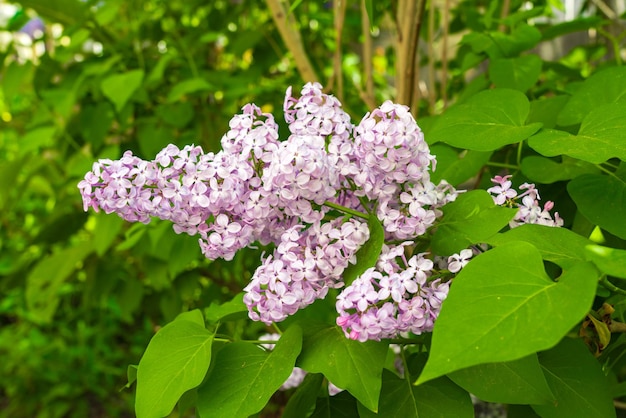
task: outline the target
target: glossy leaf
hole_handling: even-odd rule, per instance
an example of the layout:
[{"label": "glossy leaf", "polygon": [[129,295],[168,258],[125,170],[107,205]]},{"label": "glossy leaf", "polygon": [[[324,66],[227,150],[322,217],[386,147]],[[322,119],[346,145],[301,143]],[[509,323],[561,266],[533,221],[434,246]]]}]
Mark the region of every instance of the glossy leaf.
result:
[{"label": "glossy leaf", "polygon": [[381,384],[381,376],[388,349],[388,344],[371,341],[363,343],[348,339],[338,327],[312,323],[305,326],[305,335],[302,352],[296,365],[311,373],[322,373],[337,386],[348,391],[370,410],[377,411]]},{"label": "glossy leaf", "polygon": [[485,190],[474,190],[460,195],[455,201],[444,206],[442,210],[444,215],[435,232],[432,242],[433,251],[440,255],[450,255],[458,252],[474,244],[483,242],[506,226],[514,216],[517,210],[495,205],[492,198]]},{"label": "glossy leaf", "polygon": [[626,250],[616,249],[598,245],[586,245],[585,252],[587,259],[593,262],[599,270],[606,274],[617,278],[626,279]]},{"label": "glossy leaf", "polygon": [[580,176],[568,183],[567,190],[577,206],[579,211],[590,221],[611,233],[621,238],[626,239],[626,205],[626,183],[620,179],[613,176],[588,174]]},{"label": "glossy leaf", "polygon": [[381,252],[384,241],[385,232],[382,225],[375,215],[371,215],[368,220],[368,225],[370,236],[368,240],[356,253],[356,264],[350,264],[344,271],[342,275],[344,283],[347,285],[351,284],[354,280],[369,268],[375,266],[376,263]]},{"label": "glossy leaf", "polygon": [[623,133],[626,128],[626,120],[624,116],[626,112],[626,102],[600,106],[589,111],[582,122],[581,128],[576,136],[564,131],[550,129],[544,130],[529,139],[529,145],[542,155],[551,157],[563,154],[596,164],[602,163],[616,157],[626,161],[626,141],[624,141]]},{"label": "glossy leaf", "polygon": [[101,88],[103,93],[115,106],[116,111],[119,113],[130,99],[141,84],[144,76],[144,71],[139,69],[135,70],[132,70],[125,73],[115,74],[109,76],[102,81]]},{"label": "glossy leaf", "polygon": [[548,184],[560,181],[569,180],[583,174],[592,174],[599,173],[599,169],[594,165],[581,160],[563,156],[563,161],[560,163],[548,158],[540,156],[528,156],[523,159],[521,165],[522,173],[531,180],[537,182],[544,184]]},{"label": "glossy leaf", "polygon": [[617,66],[608,68],[593,75],[586,80],[581,87],[577,89],[559,115],[558,120],[558,124],[562,126],[574,125],[582,122],[587,115],[597,109],[607,104],[620,102],[622,103],[626,102],[626,68]]},{"label": "glossy leaf", "polygon": [[[202,381],[209,367],[211,359],[211,347],[214,335],[196,321],[190,321],[184,316],[164,326],[151,340],[139,363],[137,373],[137,387],[135,409],[138,418],[164,417],[170,414],[183,393],[198,386]],[[187,315],[196,315],[191,312]]]},{"label": "glossy leaf", "polygon": [[373,416],[385,417],[424,418],[465,417],[470,418],[474,416],[474,410],[468,393],[444,377],[416,386],[405,379],[400,378],[393,373],[385,369],[383,373],[383,379],[380,408],[378,414],[368,413],[359,409],[362,417]]},{"label": "glossy leaf", "polygon": [[507,88],[525,92],[537,83],[542,69],[542,60],[536,55],[531,54],[513,58],[501,58],[492,60],[489,67],[489,76],[496,88]]},{"label": "glossy leaf", "polygon": [[325,396],[317,399],[315,410],[311,416],[311,418],[366,418],[359,414],[358,403],[354,397],[350,395],[346,390],[334,396]]},{"label": "glossy leaf", "polygon": [[456,186],[466,181],[476,175],[484,165],[490,158],[493,152],[467,151],[462,151],[458,153],[450,147],[444,144],[435,144],[430,149],[432,154],[437,157],[437,166],[435,171],[431,173],[431,181],[437,183],[442,180],[445,180],[452,185]]},{"label": "glossy leaf", "polygon": [[210,306],[204,310],[207,322],[216,322],[230,315],[245,314],[249,311],[243,301],[243,293],[239,293],[232,298],[232,300],[220,304],[212,302]]},{"label": "glossy leaf", "polygon": [[299,418],[306,416],[305,411],[313,411],[315,407],[318,394],[325,377],[321,374],[315,373],[308,373],[305,377],[302,383],[298,387],[293,395],[291,395],[282,413],[282,418]]},{"label": "glossy leaf", "polygon": [[481,364],[453,372],[447,376],[458,385],[482,400],[488,402],[512,404],[541,404],[550,402],[554,400],[535,353],[520,359],[507,362]]},{"label": "glossy leaf", "polygon": [[529,113],[529,102],[525,95],[518,91],[507,89],[496,89],[480,92],[463,103],[450,108],[439,118],[430,133],[429,142],[433,143],[439,141],[444,142],[456,147],[479,151],[493,151],[506,145],[521,142],[529,137],[541,128],[541,124],[536,123],[524,125]]},{"label": "glossy leaf", "polygon": [[491,245],[498,246],[517,241],[523,241],[533,245],[541,254],[542,258],[558,265],[563,268],[568,268],[579,262],[587,259],[586,254],[585,247],[593,242],[567,229],[531,224],[526,225],[522,225],[505,233],[492,236],[486,241]]},{"label": "glossy leaf", "polygon": [[599,363],[591,354],[581,340],[574,340],[566,338],[553,349],[539,354],[539,361],[544,369],[544,373],[556,399],[555,403],[544,405],[533,405],[533,409],[543,418],[583,417],[588,418],[610,418],[616,416],[608,381]]},{"label": "glossy leaf", "polygon": [[198,402],[197,409],[200,417],[220,417],[245,418],[260,411],[267,403],[271,397],[287,379],[292,371],[302,345],[302,332],[298,326],[291,326],[284,332],[272,351],[268,352],[254,344],[238,342],[228,344],[219,351],[216,357],[215,364],[203,385],[198,389]]},{"label": "glossy leaf", "polygon": [[512,361],[553,346],[577,323],[584,317],[590,308],[594,297],[598,276],[597,271],[590,263],[582,262],[573,265],[562,274],[558,281],[552,281],[545,272],[540,252],[533,246],[524,242],[511,242],[479,255],[468,264],[457,276],[435,324],[430,355],[425,367],[418,380],[420,383],[463,368],[485,363]]}]

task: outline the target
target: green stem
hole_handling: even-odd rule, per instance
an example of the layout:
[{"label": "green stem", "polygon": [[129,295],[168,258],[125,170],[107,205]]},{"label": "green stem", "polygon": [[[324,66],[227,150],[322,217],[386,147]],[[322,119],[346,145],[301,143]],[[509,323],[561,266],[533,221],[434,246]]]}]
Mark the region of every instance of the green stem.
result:
[{"label": "green stem", "polygon": [[422,338],[418,337],[416,338],[404,338],[390,339],[389,342],[390,344],[403,345],[410,345],[423,344],[426,338]]},{"label": "green stem", "polygon": [[327,200],[324,204],[324,205],[342,212],[353,216],[368,220],[369,219],[369,215],[363,213],[347,207],[328,201]]},{"label": "green stem", "polygon": [[600,279],[600,284],[606,288],[607,289],[615,293],[623,295],[626,295],[626,290],[623,289],[618,287],[609,281],[606,275],[603,275]]},{"label": "green stem", "polygon": [[521,167],[521,159],[522,155],[523,141],[522,141],[520,142],[519,142],[517,150],[517,160],[516,158],[517,166],[520,167]]},{"label": "green stem", "polygon": [[605,173],[623,182],[623,180],[616,175],[611,171],[603,167],[599,164],[596,164],[597,169],[598,168]]},{"label": "green stem", "polygon": [[279,334],[280,335],[282,335],[283,332],[282,331],[278,326],[276,323],[272,323],[272,327],[274,328],[275,332]]},{"label": "green stem", "polygon": [[495,167],[506,168],[517,170],[519,170],[519,167],[520,166],[511,164],[494,162],[487,162],[486,165],[489,166]]}]

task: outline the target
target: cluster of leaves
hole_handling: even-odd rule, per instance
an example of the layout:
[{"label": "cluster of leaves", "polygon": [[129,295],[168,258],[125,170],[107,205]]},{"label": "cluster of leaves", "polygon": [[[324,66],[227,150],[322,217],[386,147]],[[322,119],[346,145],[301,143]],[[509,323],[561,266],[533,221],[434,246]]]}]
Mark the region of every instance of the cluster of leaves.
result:
[{"label": "cluster of leaves", "polygon": [[[503,2],[466,0],[450,11],[449,35],[461,38],[456,55],[442,69],[437,83],[454,104],[436,116],[446,100],[414,109],[434,113],[417,119],[438,162],[433,181],[444,179],[461,188],[487,189],[491,176],[510,172],[515,183],[536,182],[544,200],[552,200],[567,224],[561,229],[528,225],[507,231],[508,210],[496,207],[484,191],[468,192],[444,209],[444,220],[430,241],[435,253],[450,254],[477,243],[493,248],[471,261],[455,280],[432,335],[401,340],[403,373],[398,373],[388,341],[363,343],[347,340],[334,324],[333,299],[329,296],[278,325],[283,333],[272,352],[259,347],[258,335],[268,331],[263,324],[249,322],[239,292],[245,286],[260,255],[241,252],[231,263],[203,261],[194,238],[173,233],[167,223],[129,226],[116,217],[83,213],[76,183],[97,158],[118,158],[126,148],[147,160],[168,143],[195,143],[214,150],[232,115],[251,100],[269,110],[281,102],[286,85],[301,86],[265,4],[251,1],[125,1],[25,0],[19,3],[37,12],[48,24],[42,40],[46,51],[34,61],[21,61],[13,44],[3,50],[1,114],[8,127],[0,132],[0,358],[0,416],[120,416],[128,412],[131,391],[118,394],[128,362],[140,364],[128,368],[129,387],[136,381],[135,413],[140,417],[167,416],[177,404],[181,414],[194,407],[200,416],[361,416],[474,416],[470,392],[483,401],[505,404],[509,417],[615,417],[614,401],[626,397],[623,324],[626,269],[626,148],[624,144],[626,76],[619,54],[620,37],[610,31],[624,21],[589,17],[557,25],[539,23],[553,2],[538,2],[529,10],[513,0],[508,17],[502,14]],[[320,74],[333,75],[327,57],[337,46],[332,8],[297,2],[288,14],[297,20],[310,57]],[[357,54],[349,50],[361,32],[361,22],[348,17],[343,28],[346,109],[357,117],[365,112]],[[546,43],[589,28],[604,36],[575,48],[557,60],[543,60],[532,52]],[[380,51],[374,58],[378,101],[390,97],[386,76],[395,58],[381,38]],[[390,16],[403,2],[366,2],[372,27],[386,31]],[[274,395],[296,365],[309,373],[303,383],[284,397]],[[3,29],[18,30],[29,10]],[[327,380],[346,391],[329,397]],[[53,22],[64,25],[58,35],[50,28]]]}]

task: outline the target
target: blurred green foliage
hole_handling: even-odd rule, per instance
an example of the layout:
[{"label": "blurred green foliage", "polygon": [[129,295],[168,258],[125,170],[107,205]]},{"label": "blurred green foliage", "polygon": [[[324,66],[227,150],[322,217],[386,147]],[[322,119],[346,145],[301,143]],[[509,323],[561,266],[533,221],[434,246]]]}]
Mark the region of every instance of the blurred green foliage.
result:
[{"label": "blurred green foliage", "polygon": [[[0,417],[118,417],[133,415],[133,394],[127,390],[118,391],[126,382],[127,364],[137,363],[154,332],[184,311],[228,301],[246,285],[259,259],[260,250],[241,251],[232,262],[209,262],[201,256],[196,238],[174,234],[166,222],[131,225],[116,217],[84,212],[76,185],[97,158],[117,158],[127,149],[147,160],[168,144],[199,144],[206,150],[216,150],[232,116],[250,100],[282,119],[278,106],[288,85],[298,89],[302,82],[265,3],[248,0],[150,0],[25,0],[18,3],[0,3],[9,12],[0,29],[11,36],[1,46],[0,159]],[[489,85],[517,89],[531,98],[547,98],[531,105],[530,120],[554,126],[545,107],[561,108],[564,104],[554,92],[571,93],[592,72],[608,63],[618,39],[577,44],[558,60],[543,61],[523,52],[546,40],[605,24],[598,16],[583,17],[568,25],[547,25],[542,32],[525,20],[545,15],[557,1],[535,1],[528,10],[520,1],[511,1],[511,14],[501,21],[501,2],[472,0],[457,2],[450,12],[449,34],[459,45],[444,61],[422,50],[418,63],[425,70],[431,67],[440,75],[416,103],[425,132],[449,101],[462,102]],[[337,46],[332,2],[301,2],[293,11],[313,66],[322,79],[338,84],[332,58]],[[361,16],[357,2],[350,2],[343,24],[343,53],[341,60],[344,108],[356,117],[369,110],[363,98],[366,81],[363,73]],[[373,33],[377,34],[372,57],[375,103],[394,97],[395,58],[392,43],[394,1],[370,2]],[[227,324],[230,335],[253,338],[265,327],[242,319]],[[41,33],[29,38],[23,27],[36,16],[42,19]],[[442,155],[448,154],[451,165],[458,152],[438,143]],[[513,33],[498,33],[498,24],[510,25]],[[501,150],[498,159],[505,162],[514,150]],[[422,38],[430,38],[428,25],[421,26]],[[476,152],[477,168],[487,161]],[[441,29],[434,26],[436,40],[441,42]],[[488,71],[480,71],[486,60],[492,60]],[[436,22],[441,19],[441,10],[435,10]],[[556,188],[546,194],[563,193]],[[568,210],[574,219],[573,203]]]}]

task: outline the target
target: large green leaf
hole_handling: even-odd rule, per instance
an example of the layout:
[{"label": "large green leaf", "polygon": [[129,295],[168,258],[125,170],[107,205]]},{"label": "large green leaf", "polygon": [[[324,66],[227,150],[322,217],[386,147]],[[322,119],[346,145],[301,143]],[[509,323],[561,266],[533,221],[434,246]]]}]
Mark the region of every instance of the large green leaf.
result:
[{"label": "large green leaf", "polygon": [[507,88],[517,90],[524,92],[531,88],[538,80],[541,72],[542,64],[542,60],[536,55],[531,54],[513,58],[500,58],[491,60],[489,68],[489,76],[496,88]]},{"label": "large green leaf", "polygon": [[600,171],[595,165],[581,160],[564,156],[561,163],[545,157],[535,155],[526,157],[522,160],[521,167],[522,173],[531,180],[545,184],[553,183],[558,181],[569,180],[583,174],[594,174]]},{"label": "large green leaf", "polygon": [[432,241],[432,250],[439,255],[450,255],[474,244],[484,242],[503,228],[514,216],[517,210],[495,205],[491,196],[485,190],[474,190],[460,195],[457,200],[443,207],[443,219],[439,224]]},{"label": "large green leaf", "polygon": [[368,227],[370,235],[368,240],[364,244],[356,253],[356,264],[350,264],[344,271],[342,275],[343,280],[346,286],[350,284],[359,276],[369,268],[375,266],[375,265],[382,250],[382,246],[384,243],[384,238],[385,232],[382,225],[375,215],[370,215],[368,221]]},{"label": "large green leaf", "polygon": [[594,244],[585,246],[587,258],[595,264],[597,268],[605,274],[622,279],[626,279],[626,250],[611,248]]},{"label": "large green leaf", "polygon": [[209,307],[205,309],[205,315],[207,322],[216,322],[226,317],[233,315],[241,316],[247,314],[248,310],[243,301],[243,293],[239,293],[232,298],[232,300],[222,303],[212,302]]},{"label": "large green leaf", "polygon": [[388,348],[386,343],[370,341],[363,343],[348,339],[338,327],[312,323],[306,326],[303,348],[297,365],[309,372],[322,373],[337,386],[348,391],[370,410],[377,411],[380,391],[382,370],[386,359]]},{"label": "large green leaf", "polygon": [[616,416],[608,380],[599,363],[591,354],[581,340],[574,340],[566,338],[551,350],[539,354],[539,361],[544,369],[544,373],[556,399],[554,403],[543,405],[533,405],[533,409],[543,418],[559,418],[574,417],[597,418],[610,418]]},{"label": "large green leaf", "polygon": [[520,359],[507,362],[481,364],[453,372],[447,376],[458,385],[482,400],[488,402],[515,404],[541,404],[550,402],[554,400],[535,353]]},{"label": "large green leaf", "polygon": [[56,311],[59,301],[59,292],[61,287],[74,271],[79,268],[80,264],[93,250],[92,245],[83,245],[79,246],[66,248],[54,254],[49,255],[41,259],[30,272],[26,279],[26,301],[30,314],[34,320],[38,322],[47,323],[51,321]]},{"label": "large green leaf", "polygon": [[455,279],[434,328],[430,355],[418,383],[467,367],[485,363],[512,361],[553,346],[577,323],[583,318],[590,308],[595,294],[598,272],[589,262],[581,262],[573,265],[563,273],[556,282],[551,280],[545,272],[541,254],[535,247],[525,242],[511,242],[479,255],[466,266]]},{"label": "large green leaf", "polygon": [[498,32],[490,32],[486,33],[472,32],[464,36],[461,42],[470,45],[474,52],[485,52],[491,59],[505,57],[513,57],[526,50],[533,48],[541,39],[541,33],[536,27],[525,24],[520,24],[509,34]]},{"label": "large green leaf", "polygon": [[378,415],[360,406],[359,410],[361,418],[370,417],[434,418],[441,418],[456,417],[461,418],[465,417],[469,418],[474,417],[474,409],[469,394],[444,377],[416,386],[405,379],[400,378],[385,368],[383,372],[383,379],[380,404]]},{"label": "large green leaf", "polygon": [[543,130],[529,139],[529,145],[542,155],[549,156],[566,155],[596,164],[602,163],[612,158],[616,157],[626,161],[626,142],[623,137],[626,129],[626,102],[599,106],[589,111],[584,119],[577,136],[564,131],[549,129]]},{"label": "large green leaf", "polygon": [[136,69],[123,73],[110,75],[101,82],[101,89],[103,93],[115,106],[116,111],[120,112],[141,84],[144,76],[144,71],[140,69]]},{"label": "large green leaf", "polygon": [[484,152],[468,150],[464,150],[459,153],[447,145],[439,143],[434,145],[430,148],[431,153],[437,157],[437,163],[436,170],[431,173],[431,179],[435,184],[444,179],[452,185],[456,186],[466,181],[476,175],[480,170],[490,159],[492,152]]},{"label": "large green leaf", "polygon": [[567,190],[577,206],[579,211],[590,221],[611,233],[621,238],[626,239],[626,198],[626,184],[622,180],[612,176],[588,174],[577,177],[568,183]]},{"label": "large green leaf", "polygon": [[211,347],[214,336],[192,316],[183,316],[166,325],[152,338],[138,366],[137,373],[137,387],[135,409],[138,418],[164,417],[169,415],[180,398],[186,391],[196,387],[201,383],[209,367],[211,359]]},{"label": "large green leaf", "polygon": [[518,91],[507,89],[496,89],[480,92],[463,103],[450,108],[439,118],[430,133],[429,142],[433,143],[439,141],[461,148],[479,151],[493,151],[506,145],[524,141],[542,127],[540,123],[525,124],[530,108],[528,100],[524,94]]},{"label": "large green leaf", "polygon": [[557,95],[559,96],[545,97],[530,101],[530,110],[527,123],[537,122],[542,123],[543,128],[553,128],[556,124],[557,117],[560,111],[568,100],[570,96],[564,95]]},{"label": "large green leaf", "polygon": [[298,387],[293,395],[289,399],[282,413],[282,418],[300,418],[304,416],[309,416],[304,411],[313,411],[315,407],[317,396],[324,381],[324,375],[317,373],[308,373],[305,377],[302,383]]},{"label": "large green leaf", "polygon": [[217,353],[215,364],[205,382],[198,391],[198,402],[197,409],[200,417],[220,417],[245,418],[260,411],[267,403],[271,397],[290,376],[302,345],[302,330],[297,326],[291,326],[284,332],[272,351],[268,352],[253,344],[241,342],[229,343]]},{"label": "large green leaf", "polygon": [[542,258],[558,265],[563,268],[567,268],[579,262],[587,259],[586,256],[585,247],[593,242],[567,229],[533,224],[526,224],[513,229],[503,234],[498,234],[491,237],[486,241],[491,245],[498,246],[517,241],[523,241],[531,244],[538,249],[541,254]]},{"label": "large green leaf", "polygon": [[346,391],[344,391],[334,396],[326,396],[318,397],[315,410],[311,417],[312,418],[365,418],[367,417],[359,413],[356,399]]},{"label": "large green leaf", "polygon": [[623,103],[626,102],[626,67],[612,67],[599,72],[588,78],[576,91],[560,113],[558,119],[558,124],[562,126],[574,125],[582,122],[585,117],[591,112],[607,104],[619,102]]}]

